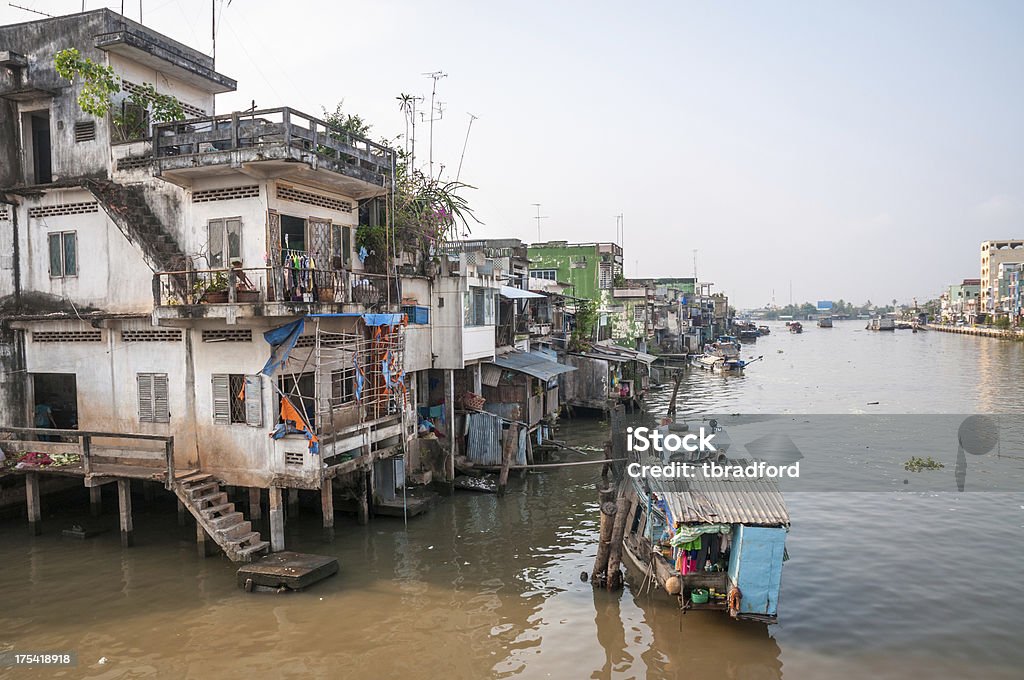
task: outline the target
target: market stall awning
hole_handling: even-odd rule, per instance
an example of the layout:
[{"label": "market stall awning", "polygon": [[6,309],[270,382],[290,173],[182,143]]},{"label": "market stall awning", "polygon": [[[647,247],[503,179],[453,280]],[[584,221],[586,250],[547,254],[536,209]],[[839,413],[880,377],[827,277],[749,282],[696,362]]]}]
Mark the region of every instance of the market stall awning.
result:
[{"label": "market stall awning", "polygon": [[520,372],[545,381],[563,373],[575,371],[575,367],[560,364],[538,352],[512,352],[496,358],[492,363],[501,368]]},{"label": "market stall awning", "polygon": [[542,299],[546,297],[545,295],[509,286],[502,285],[500,289],[500,295],[507,299]]}]

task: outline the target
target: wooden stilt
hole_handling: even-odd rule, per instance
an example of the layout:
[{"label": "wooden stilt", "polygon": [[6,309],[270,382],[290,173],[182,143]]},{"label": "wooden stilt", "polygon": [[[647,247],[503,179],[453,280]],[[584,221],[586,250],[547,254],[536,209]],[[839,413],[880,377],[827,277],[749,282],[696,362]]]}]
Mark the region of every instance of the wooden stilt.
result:
[{"label": "wooden stilt", "polygon": [[330,478],[323,480],[321,490],[321,501],[323,520],[323,525],[325,533],[328,537],[332,537],[334,530],[334,510],[333,487],[333,480]]},{"label": "wooden stilt", "polygon": [[29,525],[30,535],[41,535],[41,510],[39,492],[39,481],[37,473],[29,473],[25,475],[26,489],[26,495]]},{"label": "wooden stilt", "polygon": [[498,494],[503,495],[506,489],[509,473],[509,467],[512,465],[517,453],[518,447],[518,423],[513,421],[519,420],[519,407],[513,407],[511,411],[510,418],[513,422],[510,422],[508,428],[505,432],[503,441],[502,460],[502,467],[499,475],[498,486]]},{"label": "wooden stilt", "polygon": [[367,486],[368,488],[368,475],[364,472],[358,472],[357,503],[357,524],[364,525],[368,524],[369,514]]},{"label": "wooden stilt", "polygon": [[94,486],[89,488],[90,502],[90,512],[93,517],[99,517],[102,512],[102,486]]},{"label": "wooden stilt", "polygon": [[134,542],[133,535],[133,525],[131,501],[131,494],[130,479],[117,479],[119,505],[121,538],[122,546],[126,548],[132,546]]},{"label": "wooden stilt", "polygon": [[251,487],[248,489],[249,505],[249,521],[256,522],[261,521],[262,517],[261,494],[261,489],[258,487]]},{"label": "wooden stilt", "polygon": [[269,514],[270,526],[271,552],[279,552],[285,550],[284,509],[282,499],[282,489],[279,487],[269,487]]},{"label": "wooden stilt", "polygon": [[179,499],[177,502],[177,513],[178,525],[182,527],[186,526],[187,518],[186,520],[187,511],[185,506]]}]

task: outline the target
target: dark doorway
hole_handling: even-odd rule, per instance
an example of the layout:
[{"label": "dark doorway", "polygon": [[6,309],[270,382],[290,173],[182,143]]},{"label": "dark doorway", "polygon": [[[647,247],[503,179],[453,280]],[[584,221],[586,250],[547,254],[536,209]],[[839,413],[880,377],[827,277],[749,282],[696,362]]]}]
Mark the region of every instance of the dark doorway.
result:
[{"label": "dark doorway", "polygon": [[52,163],[49,113],[45,112],[31,114],[31,128],[33,175],[35,184],[46,184],[52,182]]},{"label": "dark doorway", "polygon": [[305,251],[305,230],[306,222],[304,219],[295,217],[288,215],[281,215],[281,249],[287,251]]},{"label": "dark doorway", "polygon": [[32,415],[34,427],[55,427],[59,429],[78,429],[77,387],[76,374],[48,373],[32,373],[34,399]]}]

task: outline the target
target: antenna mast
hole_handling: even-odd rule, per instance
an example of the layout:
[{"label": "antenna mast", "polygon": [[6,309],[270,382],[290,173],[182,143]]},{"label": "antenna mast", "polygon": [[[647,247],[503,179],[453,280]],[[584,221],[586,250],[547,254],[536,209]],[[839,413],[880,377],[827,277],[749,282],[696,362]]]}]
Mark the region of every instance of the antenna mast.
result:
[{"label": "antenna mast", "polygon": [[[435,120],[440,120],[443,115],[443,111],[440,103],[435,104],[436,91],[438,81],[442,78],[447,77],[447,74],[441,71],[436,71],[429,73],[423,73],[424,76],[432,78],[433,82],[431,97],[431,107],[429,123],[429,174],[431,181],[434,177],[433,172],[433,124]],[[441,115],[435,118],[435,112]]]},{"label": "antenna mast", "polygon": [[543,204],[537,203],[531,204],[536,207],[536,211],[537,213],[534,219],[536,219],[537,223],[538,235],[538,241],[541,241],[541,220],[549,218],[546,216],[541,216],[541,205]]}]

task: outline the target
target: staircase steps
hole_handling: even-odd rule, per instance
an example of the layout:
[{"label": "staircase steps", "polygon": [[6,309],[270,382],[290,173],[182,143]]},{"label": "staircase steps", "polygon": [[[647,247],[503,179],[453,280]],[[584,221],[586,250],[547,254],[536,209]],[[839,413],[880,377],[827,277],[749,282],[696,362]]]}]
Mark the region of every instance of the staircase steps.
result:
[{"label": "staircase steps", "polygon": [[211,475],[197,470],[188,470],[175,474],[174,492],[179,499],[189,510],[196,520],[233,562],[248,562],[261,557],[269,552],[269,542],[262,540],[260,534],[252,529],[252,523],[246,520],[230,501],[220,482]]}]

